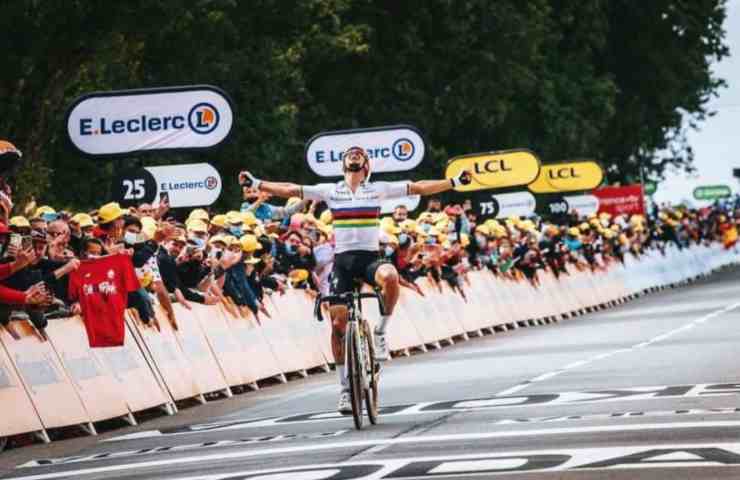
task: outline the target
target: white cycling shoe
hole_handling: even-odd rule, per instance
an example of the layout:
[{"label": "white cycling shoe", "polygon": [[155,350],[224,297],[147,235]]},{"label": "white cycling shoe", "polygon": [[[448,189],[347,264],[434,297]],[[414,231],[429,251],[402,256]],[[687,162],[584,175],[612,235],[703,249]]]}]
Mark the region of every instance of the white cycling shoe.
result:
[{"label": "white cycling shoe", "polygon": [[352,414],[352,408],[350,400],[350,393],[347,391],[343,391],[340,395],[338,403],[337,409],[339,413],[345,415]]},{"label": "white cycling shoe", "polygon": [[390,360],[390,353],[389,348],[385,334],[381,334],[374,330],[374,353],[375,361],[380,362],[384,362]]}]

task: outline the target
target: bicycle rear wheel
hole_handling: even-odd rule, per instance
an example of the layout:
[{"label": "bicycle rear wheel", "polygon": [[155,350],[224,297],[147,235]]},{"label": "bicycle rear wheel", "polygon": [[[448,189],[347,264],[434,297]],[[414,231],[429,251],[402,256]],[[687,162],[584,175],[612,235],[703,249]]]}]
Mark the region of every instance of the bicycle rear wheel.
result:
[{"label": "bicycle rear wheel", "polygon": [[375,354],[370,329],[368,322],[364,321],[363,324],[364,336],[363,340],[365,352],[365,359],[368,382],[368,389],[364,392],[365,398],[365,404],[369,420],[372,425],[376,425],[378,421],[378,410],[379,406],[378,395],[379,368],[375,360]]},{"label": "bicycle rear wheel", "polygon": [[354,422],[356,429],[362,429],[363,423],[363,405],[362,366],[360,361],[359,346],[359,333],[356,322],[349,322],[346,334],[346,359],[347,373],[349,378],[350,398]]}]

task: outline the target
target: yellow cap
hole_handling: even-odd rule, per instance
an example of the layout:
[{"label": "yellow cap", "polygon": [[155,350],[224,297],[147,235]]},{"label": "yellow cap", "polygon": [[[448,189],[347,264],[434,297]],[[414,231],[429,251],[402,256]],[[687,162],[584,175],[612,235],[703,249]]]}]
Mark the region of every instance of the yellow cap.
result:
[{"label": "yellow cap", "polygon": [[262,260],[260,258],[256,258],[256,257],[251,256],[247,258],[244,261],[245,264],[253,265],[258,263]]},{"label": "yellow cap", "polygon": [[215,235],[209,239],[209,244],[211,245],[218,242],[223,243],[226,245],[227,243],[224,235]]},{"label": "yellow cap", "polygon": [[83,213],[79,213],[71,217],[70,221],[79,224],[82,228],[94,226],[94,222],[92,218],[89,214]]},{"label": "yellow cap", "polygon": [[226,245],[228,247],[239,243],[239,239],[238,239],[232,235],[226,235],[222,237],[223,241]]},{"label": "yellow cap", "polygon": [[491,231],[487,224],[481,224],[476,227],[475,231],[482,234],[488,237],[491,233]]},{"label": "yellow cap", "polygon": [[226,227],[227,217],[226,215],[220,214],[219,215],[215,215],[210,221],[211,225],[214,225],[219,227],[224,228]]},{"label": "yellow cap", "polygon": [[200,220],[191,220],[187,225],[187,232],[208,233],[208,225],[204,222]]},{"label": "yellow cap", "polygon": [[432,222],[436,224],[437,223],[445,221],[448,221],[449,219],[448,215],[443,212],[438,212],[432,216]]},{"label": "yellow cap", "polygon": [[500,226],[500,224],[497,220],[493,219],[490,219],[486,221],[485,224],[489,229]]},{"label": "yellow cap", "polygon": [[188,217],[188,220],[195,220],[193,219],[201,220],[205,222],[209,222],[210,218],[209,214],[203,209],[196,209],[192,211],[191,211]]},{"label": "yellow cap", "polygon": [[580,235],[580,232],[578,228],[576,227],[572,227],[567,230],[568,234],[572,236],[576,236],[576,237]]},{"label": "yellow cap", "polygon": [[424,212],[420,214],[418,218],[418,222],[427,221],[432,221],[435,215],[430,212]]},{"label": "yellow cap", "polygon": [[226,215],[226,223],[234,225],[235,224],[240,224],[242,223],[242,219],[241,212],[235,211],[229,211]]},{"label": "yellow cap", "polygon": [[331,211],[328,209],[321,213],[320,218],[318,219],[326,225],[330,225],[333,221],[333,217]]},{"label": "yellow cap", "polygon": [[101,224],[106,224],[111,222],[123,216],[126,212],[126,210],[122,209],[117,202],[111,202],[100,207],[98,211],[98,219]]},{"label": "yellow cap", "polygon": [[20,228],[30,228],[30,224],[29,222],[25,217],[21,216],[17,216],[10,218],[9,222],[10,226]]},{"label": "yellow cap", "polygon": [[253,235],[245,235],[241,237],[240,242],[243,251],[250,253],[262,249],[262,245],[257,241],[257,237]]},{"label": "yellow cap", "polygon": [[304,269],[296,269],[289,272],[289,278],[292,284],[297,284],[307,280],[309,275],[308,271]]},{"label": "yellow cap", "polygon": [[583,232],[587,231],[590,229],[590,225],[588,223],[584,222],[579,225],[579,229]]},{"label": "yellow cap", "polygon": [[253,212],[249,211],[245,212],[241,212],[241,218],[242,222],[245,226],[249,226],[251,227],[256,225],[259,223]]},{"label": "yellow cap", "polygon": [[56,212],[52,207],[48,206],[41,206],[36,209],[32,217],[30,218],[33,220],[40,219],[44,219],[44,215],[56,215]]}]

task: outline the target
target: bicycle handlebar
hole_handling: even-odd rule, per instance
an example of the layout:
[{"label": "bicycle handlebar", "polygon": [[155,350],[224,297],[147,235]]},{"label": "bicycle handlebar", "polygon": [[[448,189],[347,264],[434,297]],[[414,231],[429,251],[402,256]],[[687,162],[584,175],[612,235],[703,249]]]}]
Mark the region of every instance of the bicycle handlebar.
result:
[{"label": "bicycle handlebar", "polygon": [[356,292],[348,292],[337,295],[320,296],[316,298],[314,313],[315,318],[319,321],[324,321],[321,315],[320,306],[322,302],[329,302],[349,305],[354,299],[356,294],[359,300],[366,299],[376,299],[378,302],[378,306],[380,315],[385,315],[385,306],[382,297],[377,290],[371,293],[365,292],[358,293]]}]

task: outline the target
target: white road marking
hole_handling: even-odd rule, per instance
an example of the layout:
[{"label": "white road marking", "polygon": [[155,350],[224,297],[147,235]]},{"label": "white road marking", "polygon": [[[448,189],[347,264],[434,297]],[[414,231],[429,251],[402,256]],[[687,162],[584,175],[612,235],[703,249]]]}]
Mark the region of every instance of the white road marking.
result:
[{"label": "white road marking", "polygon": [[[173,480],[221,480],[246,477],[264,480],[322,480],[333,478],[341,471],[343,478],[354,478],[364,480],[379,480],[387,477],[403,468],[415,467],[412,472],[403,472],[415,478],[434,477],[441,475],[464,475],[468,478],[478,474],[502,474],[565,471],[591,471],[648,468],[738,467],[737,458],[740,453],[740,443],[708,443],[704,444],[662,444],[638,446],[620,446],[589,448],[512,451],[499,453],[414,457],[345,462],[337,464],[311,464],[286,468],[277,468],[249,471],[233,471],[225,473],[180,477]],[[361,467],[367,467],[367,472],[357,472]],[[636,456],[643,460],[632,460]],[[707,453],[707,458],[700,456]]]},{"label": "white road marking", "polygon": [[[736,380],[728,383],[718,384],[680,385],[624,388],[603,390],[529,394],[510,396],[499,395],[482,398],[432,402],[423,402],[415,404],[380,407],[382,417],[390,417],[426,414],[436,415],[453,412],[465,412],[485,410],[584,404],[589,403],[618,402],[676,398],[705,398],[709,396],[740,396],[740,381]],[[135,439],[181,435],[199,434],[233,430],[291,425],[333,420],[347,421],[347,417],[335,412],[314,412],[297,415],[238,420],[191,425],[163,431],[155,430],[135,433]],[[105,440],[105,442],[125,441],[130,439],[129,434]]]},{"label": "white road marking", "polygon": [[[514,386],[506,390],[497,393],[496,395],[510,395],[525,389],[532,384],[544,381],[553,378],[569,371],[621,353],[628,353],[667,339],[678,333],[689,330],[718,316],[740,307],[740,302],[736,302],[694,320],[672,330],[627,348],[622,348],[618,349],[591,357],[585,360],[574,362],[554,371],[543,374],[533,378],[526,382]],[[674,304],[670,308],[675,308]]]},{"label": "white road marking", "polygon": [[496,394],[497,395],[505,396],[512,395],[526,388],[527,388],[528,384],[518,384],[508,389],[501,391]]},{"label": "white road marking", "polygon": [[74,470],[16,477],[10,477],[5,480],[45,480],[75,476],[115,472],[146,468],[230,460],[263,456],[269,456],[330,450],[359,448],[383,445],[415,444],[449,442],[535,436],[634,431],[740,427],[740,421],[714,421],[709,422],[657,423],[579,427],[573,428],[533,429],[478,433],[438,435],[384,439],[372,439],[356,441],[336,442],[314,445],[258,449],[234,452],[167,459]]},{"label": "white road marking", "polygon": [[495,425],[510,425],[527,424],[550,423],[573,421],[585,421],[614,420],[636,418],[677,416],[686,416],[699,415],[703,416],[714,415],[730,415],[740,413],[740,408],[726,407],[727,408],[672,410],[634,411],[627,411],[597,414],[575,415],[556,415],[540,417],[524,418],[512,418],[496,420],[491,423]]}]

